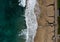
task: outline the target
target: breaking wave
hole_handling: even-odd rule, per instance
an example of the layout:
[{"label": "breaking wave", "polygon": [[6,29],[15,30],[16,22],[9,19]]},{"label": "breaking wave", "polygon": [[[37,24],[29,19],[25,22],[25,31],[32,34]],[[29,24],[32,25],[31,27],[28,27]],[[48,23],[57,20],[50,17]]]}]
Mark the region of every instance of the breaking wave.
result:
[{"label": "breaking wave", "polygon": [[36,31],[38,24],[37,26],[37,21],[36,16],[34,12],[34,8],[36,3],[36,0],[28,0],[27,3],[27,5],[25,13],[25,19],[26,17],[25,21],[26,19],[27,31],[27,35],[26,42],[34,42],[34,38],[36,33]]},{"label": "breaking wave", "polygon": [[[27,29],[25,29],[21,30],[21,33],[17,35],[19,36],[24,35],[24,37],[21,37],[27,40],[24,42],[34,42],[34,38],[36,33],[36,31],[38,24],[37,26],[37,21],[36,16],[34,12],[34,8],[36,3],[36,0],[26,0],[28,1],[25,0],[19,0],[19,3],[21,1],[21,3],[18,4],[23,7],[25,7],[26,6],[25,14],[25,18]],[[27,5],[26,4],[27,1]]]}]

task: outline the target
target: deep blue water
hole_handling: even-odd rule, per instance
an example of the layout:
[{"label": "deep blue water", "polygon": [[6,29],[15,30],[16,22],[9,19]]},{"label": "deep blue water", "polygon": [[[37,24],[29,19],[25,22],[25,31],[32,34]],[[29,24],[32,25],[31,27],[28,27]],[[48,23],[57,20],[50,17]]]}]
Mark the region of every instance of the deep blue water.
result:
[{"label": "deep blue water", "polygon": [[18,3],[19,5],[18,0],[0,0],[0,42],[25,42],[25,39],[21,38],[23,37],[18,37],[18,32],[24,29],[26,29],[26,26],[25,17],[23,16],[25,12],[25,7],[22,7],[18,5]]}]

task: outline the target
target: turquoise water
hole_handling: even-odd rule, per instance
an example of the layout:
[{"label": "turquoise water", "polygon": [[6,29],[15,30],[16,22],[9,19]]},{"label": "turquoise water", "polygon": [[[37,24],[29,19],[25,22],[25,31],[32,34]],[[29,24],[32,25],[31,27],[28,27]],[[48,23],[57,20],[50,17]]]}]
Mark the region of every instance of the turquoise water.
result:
[{"label": "turquoise water", "polygon": [[25,7],[22,7],[18,5],[18,3],[19,5],[18,0],[0,0],[0,42],[25,42],[25,39],[21,37],[23,37],[23,35],[19,37],[18,34],[21,30],[26,29],[26,26],[25,17],[23,16],[25,12]]}]

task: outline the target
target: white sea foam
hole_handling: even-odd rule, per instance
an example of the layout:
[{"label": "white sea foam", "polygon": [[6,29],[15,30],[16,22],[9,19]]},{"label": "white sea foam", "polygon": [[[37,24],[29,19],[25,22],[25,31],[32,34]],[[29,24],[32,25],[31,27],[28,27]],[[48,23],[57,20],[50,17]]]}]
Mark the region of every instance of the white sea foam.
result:
[{"label": "white sea foam", "polygon": [[27,33],[26,42],[34,42],[34,36],[35,38],[36,31],[38,24],[37,26],[37,21],[36,16],[34,12],[34,8],[36,3],[36,0],[28,0],[27,3],[27,5],[25,13],[25,17],[27,28]]},{"label": "white sea foam", "polygon": [[19,0],[18,3],[19,1],[19,6],[25,7],[26,5],[26,0]]},{"label": "white sea foam", "polygon": [[28,36],[27,29],[25,29],[21,30],[18,34],[18,37],[24,36],[21,38],[28,40]]},{"label": "white sea foam", "polygon": [[27,29],[24,29],[20,31],[18,35],[19,37],[24,36],[21,38],[26,39],[27,35]]},{"label": "white sea foam", "polygon": [[[23,31],[19,34],[17,35],[19,36],[24,35],[24,39],[26,39],[26,42],[34,42],[34,38],[36,33],[36,31],[38,24],[37,26],[37,21],[36,16],[34,12],[34,8],[36,3],[36,0],[26,0],[28,1],[24,0],[21,0],[17,1],[22,3],[19,3],[20,6],[25,7],[26,4],[25,17],[27,29],[21,30]],[[26,1],[27,2],[27,6],[26,3]]]}]

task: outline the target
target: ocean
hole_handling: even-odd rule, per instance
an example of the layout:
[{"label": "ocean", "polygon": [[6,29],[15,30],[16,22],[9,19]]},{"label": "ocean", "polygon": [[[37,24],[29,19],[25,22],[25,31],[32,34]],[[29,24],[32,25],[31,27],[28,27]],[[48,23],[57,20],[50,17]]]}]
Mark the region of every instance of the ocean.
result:
[{"label": "ocean", "polygon": [[[34,7],[35,4],[32,5],[32,9],[28,4],[28,7],[27,5],[28,9],[26,9],[26,0],[0,0],[0,42],[33,42],[33,41],[35,34],[33,33],[36,33],[37,25],[36,16],[34,14],[34,9],[33,11]],[[30,0],[28,3],[32,1],[32,3],[36,1],[34,1]],[[31,6],[31,3],[30,4]],[[30,7],[30,8],[29,9],[29,7]],[[32,12],[29,12],[30,11]],[[33,29],[32,30],[32,28],[33,28]],[[35,28],[35,29],[34,30],[34,28]],[[32,37],[32,38],[31,39],[31,37]]]}]

